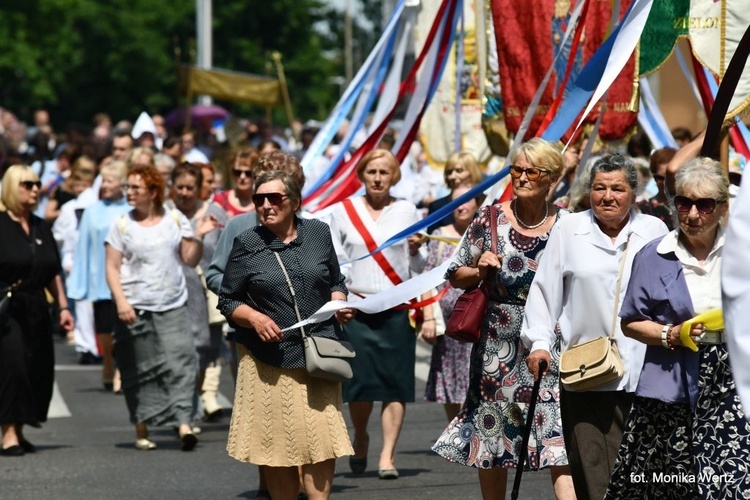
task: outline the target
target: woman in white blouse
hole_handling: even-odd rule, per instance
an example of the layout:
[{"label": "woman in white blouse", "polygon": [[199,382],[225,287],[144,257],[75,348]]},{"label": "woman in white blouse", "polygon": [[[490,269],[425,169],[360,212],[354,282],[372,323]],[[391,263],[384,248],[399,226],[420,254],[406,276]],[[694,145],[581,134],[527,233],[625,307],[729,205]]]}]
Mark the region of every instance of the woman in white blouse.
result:
[{"label": "woman in white blouse", "polygon": [[[531,352],[527,359],[528,368],[537,378],[540,360],[550,361],[550,350],[555,338],[555,327],[558,323],[563,343],[562,350],[609,334],[614,315],[620,309],[615,300],[621,258],[626,254],[620,286],[623,296],[628,284],[633,257],[648,242],[668,232],[667,227],[657,218],[632,211],[637,183],[637,172],[631,161],[619,154],[599,158],[592,168],[588,184],[592,209],[573,214],[561,220],[552,231],[527,299],[521,338]],[[624,336],[618,325],[615,330],[614,339],[621,356],[624,374],[620,379],[587,392],[575,392],[564,384],[560,399],[563,430],[577,498],[603,498],[621,439],[625,420],[629,412],[643,361],[645,345]]]},{"label": "woman in white blouse", "polygon": [[[416,246],[403,241],[393,245],[374,256],[361,260],[353,260],[368,254],[390,237],[418,221],[419,217],[416,207],[411,203],[393,198],[389,193],[390,188],[400,180],[400,168],[397,160],[388,150],[376,149],[364,155],[355,172],[367,191],[364,196],[346,200],[334,206],[330,223],[333,240],[352,300],[357,296],[364,297],[389,289],[408,279],[413,272],[420,272],[425,264]],[[384,479],[397,479],[398,473],[393,462],[394,451],[405,413],[405,403],[414,401],[415,333],[409,323],[408,310],[394,309],[375,314],[360,313],[343,328],[355,348],[357,354],[352,363],[354,378],[344,384],[344,401],[349,403],[350,414],[354,427],[354,456],[350,458],[350,467],[355,474],[366,471],[369,440],[367,425],[375,401],[382,401],[381,419],[383,442],[379,460],[379,478]]]}]

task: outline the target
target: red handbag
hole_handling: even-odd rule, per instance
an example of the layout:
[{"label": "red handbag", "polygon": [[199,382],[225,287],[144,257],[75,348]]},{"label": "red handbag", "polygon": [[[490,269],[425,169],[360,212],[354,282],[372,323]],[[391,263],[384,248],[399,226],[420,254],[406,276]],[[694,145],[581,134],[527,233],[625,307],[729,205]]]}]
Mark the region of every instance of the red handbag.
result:
[{"label": "red handbag", "polygon": [[[491,288],[494,282],[495,270],[489,270],[490,277],[482,282],[480,286],[465,292],[458,298],[447,320],[445,334],[451,338],[463,342],[473,343],[478,341],[481,335],[481,327],[485,316]],[[491,251],[496,254],[497,250],[497,209],[491,205],[490,210],[491,244]]]}]

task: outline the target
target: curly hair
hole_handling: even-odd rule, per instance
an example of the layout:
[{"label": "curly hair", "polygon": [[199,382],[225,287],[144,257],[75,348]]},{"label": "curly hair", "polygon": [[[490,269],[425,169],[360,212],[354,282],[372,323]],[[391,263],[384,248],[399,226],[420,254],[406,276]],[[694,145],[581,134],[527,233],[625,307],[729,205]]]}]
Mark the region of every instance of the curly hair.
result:
[{"label": "curly hair", "polygon": [[128,177],[133,176],[139,176],[144,183],[148,191],[155,195],[153,202],[156,206],[161,206],[164,201],[166,182],[164,178],[154,165],[133,165],[128,172]]}]

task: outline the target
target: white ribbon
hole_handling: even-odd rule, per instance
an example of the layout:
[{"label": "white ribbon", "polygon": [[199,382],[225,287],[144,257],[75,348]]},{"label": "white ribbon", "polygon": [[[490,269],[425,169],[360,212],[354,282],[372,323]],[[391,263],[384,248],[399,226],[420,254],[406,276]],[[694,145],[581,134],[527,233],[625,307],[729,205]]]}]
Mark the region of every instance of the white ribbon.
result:
[{"label": "white ribbon", "polygon": [[370,314],[378,313],[408,302],[413,299],[440,285],[445,281],[444,276],[451,263],[450,259],[439,266],[427,272],[410,279],[396,286],[360,300],[353,300],[349,302],[340,300],[330,301],[306,319],[281,330],[286,331],[298,328],[305,325],[319,323],[328,319],[337,311],[346,308],[352,308]]}]

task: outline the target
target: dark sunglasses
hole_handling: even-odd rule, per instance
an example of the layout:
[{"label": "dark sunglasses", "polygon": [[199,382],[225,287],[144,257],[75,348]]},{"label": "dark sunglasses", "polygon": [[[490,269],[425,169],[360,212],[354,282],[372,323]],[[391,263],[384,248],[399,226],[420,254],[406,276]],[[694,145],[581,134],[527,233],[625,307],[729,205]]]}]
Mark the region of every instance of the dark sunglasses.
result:
[{"label": "dark sunglasses", "polygon": [[715,210],[717,203],[716,199],[709,198],[701,198],[696,200],[683,196],[674,196],[674,205],[678,212],[683,213],[689,213],[694,205],[699,213],[705,215],[711,214]]},{"label": "dark sunglasses", "polygon": [[35,186],[40,189],[42,185],[41,181],[21,181],[20,184],[22,186],[27,190],[32,190],[34,186]]},{"label": "dark sunglasses", "polygon": [[257,193],[252,196],[252,200],[255,206],[263,206],[266,199],[268,200],[271,205],[277,206],[281,204],[288,196],[286,194],[278,193]]},{"label": "dark sunglasses", "polygon": [[233,169],[232,172],[234,176],[239,178],[240,177],[244,176],[250,178],[252,177],[252,172],[251,170]]},{"label": "dark sunglasses", "polygon": [[543,170],[536,167],[532,167],[526,168],[516,165],[511,165],[510,170],[511,177],[516,179],[520,178],[525,172],[528,180],[533,181],[538,180],[541,175],[546,172]]}]

